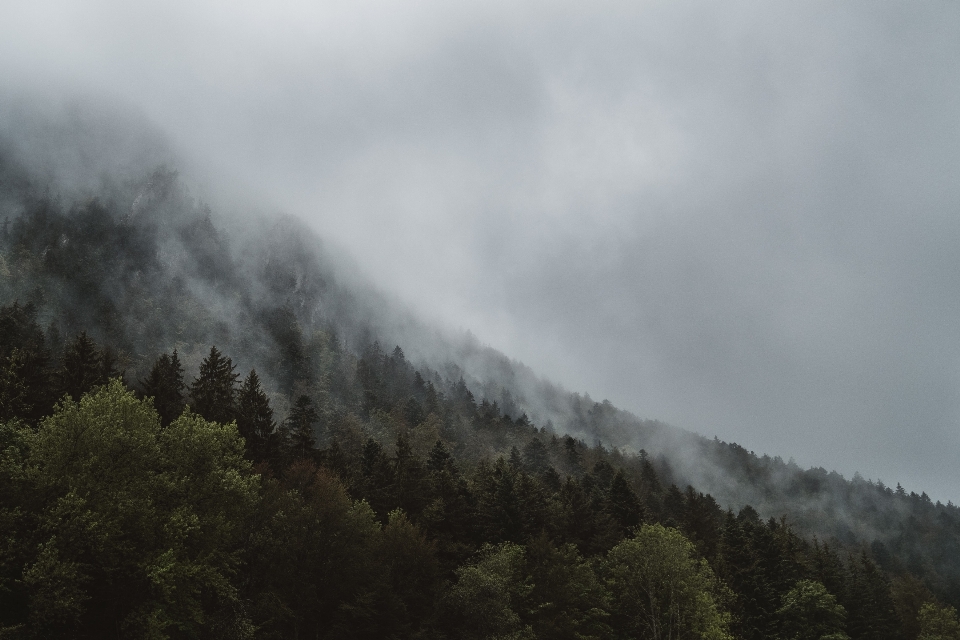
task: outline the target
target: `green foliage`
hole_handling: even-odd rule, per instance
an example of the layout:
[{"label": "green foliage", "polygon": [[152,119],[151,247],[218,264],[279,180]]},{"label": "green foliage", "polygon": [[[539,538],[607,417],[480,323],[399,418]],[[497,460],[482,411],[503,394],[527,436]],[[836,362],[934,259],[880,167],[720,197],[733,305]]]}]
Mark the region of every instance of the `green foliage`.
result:
[{"label": "green foliage", "polygon": [[727,631],[729,616],[722,605],[729,595],[706,562],[696,557],[695,546],[677,530],[655,524],[642,526],[635,535],[612,548],[604,562],[603,571],[612,600],[612,609],[618,626],[634,636],[657,640],[669,638],[726,639],[731,637]]},{"label": "green foliage", "polygon": [[573,544],[556,547],[545,534],[527,543],[526,560],[527,573],[533,587],[527,599],[527,604],[531,625],[537,637],[559,640],[582,640],[608,638],[614,633],[608,622],[608,595],[589,562],[581,556]]},{"label": "green foliage", "polygon": [[957,612],[953,606],[943,606],[932,603],[925,603],[920,609],[919,615],[920,629],[919,640],[960,640],[960,621],[958,621]]},{"label": "green foliage", "polygon": [[30,446],[22,468],[36,495],[37,525],[29,540],[23,540],[28,557],[22,578],[30,608],[26,627],[36,635],[61,637],[109,635],[121,630],[124,635],[159,638],[204,630],[213,637],[241,637],[251,632],[231,580],[238,565],[244,521],[256,502],[257,478],[248,474],[248,463],[242,458],[242,442],[233,426],[210,423],[196,415],[186,414],[163,430],[150,401],[139,401],[116,380],[75,402],[68,397],[34,434],[24,437]]},{"label": "green foliage", "polygon": [[826,589],[823,584],[810,580],[799,580],[792,589],[785,594],[782,605],[777,613],[781,620],[781,637],[785,640],[819,640],[826,638],[833,640],[846,640],[848,637],[844,631],[846,611]]},{"label": "green foliage", "polygon": [[485,545],[471,563],[457,570],[457,582],[450,588],[445,600],[449,611],[456,621],[455,627],[462,630],[464,638],[480,640],[520,640],[534,637],[532,627],[524,623],[520,614],[524,613],[523,604],[533,587],[524,574],[525,554],[523,547],[513,543],[504,543],[497,546]]}]

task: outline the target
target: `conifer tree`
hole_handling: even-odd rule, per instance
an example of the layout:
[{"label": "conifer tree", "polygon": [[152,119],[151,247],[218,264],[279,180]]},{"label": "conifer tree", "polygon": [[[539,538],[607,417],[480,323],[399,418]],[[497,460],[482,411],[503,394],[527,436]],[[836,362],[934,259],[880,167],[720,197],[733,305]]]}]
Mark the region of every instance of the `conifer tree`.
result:
[{"label": "conifer tree", "polygon": [[140,385],[143,391],[143,396],[154,398],[154,406],[160,417],[162,426],[166,426],[182,414],[185,405],[183,393],[185,386],[183,378],[183,371],[176,348],[172,354],[161,354],[156,361],[146,379],[140,381]]},{"label": "conifer tree", "polygon": [[190,386],[191,408],[207,420],[222,423],[227,423],[235,419],[236,411],[236,382],[239,377],[230,358],[222,355],[214,345],[208,356],[201,364],[199,374]]},{"label": "conifer tree", "polygon": [[306,458],[316,447],[316,441],[314,435],[314,425],[319,419],[319,415],[313,406],[311,399],[306,395],[299,395],[287,420],[287,428],[289,435],[291,449],[295,457]]},{"label": "conifer tree", "polygon": [[56,398],[51,388],[50,363],[50,351],[46,344],[45,336],[36,319],[37,311],[31,303],[21,307],[17,302],[9,306],[0,308],[0,385],[0,421],[7,420],[17,417],[34,423],[50,411]]},{"label": "conifer tree", "polygon": [[611,483],[608,496],[609,504],[609,510],[615,521],[619,524],[622,534],[625,534],[641,523],[641,508],[636,495],[627,481],[621,469],[617,471]]},{"label": "conifer tree", "polygon": [[25,376],[27,365],[24,351],[15,348],[7,357],[0,360],[0,423],[20,417],[25,417],[32,412],[33,407],[29,397],[29,389],[26,383]]},{"label": "conifer tree", "polygon": [[254,368],[252,369],[241,385],[237,397],[237,411],[236,418],[238,430],[246,440],[248,453],[256,460],[265,460],[271,455],[275,438],[275,424],[268,397],[261,387],[259,378]]},{"label": "conifer tree", "polygon": [[442,441],[438,439],[429,454],[427,462],[427,468],[434,473],[439,473],[452,467],[452,458]]},{"label": "conifer tree", "polygon": [[80,333],[72,343],[68,345],[65,351],[62,365],[58,373],[58,379],[61,395],[67,394],[75,401],[79,401],[81,396],[95,387],[103,384],[107,381],[103,366],[104,362],[102,353],[84,331]]},{"label": "conifer tree", "polygon": [[526,469],[531,473],[538,474],[547,470],[550,466],[549,452],[546,447],[540,439],[535,437],[530,440],[524,448],[523,456]]}]

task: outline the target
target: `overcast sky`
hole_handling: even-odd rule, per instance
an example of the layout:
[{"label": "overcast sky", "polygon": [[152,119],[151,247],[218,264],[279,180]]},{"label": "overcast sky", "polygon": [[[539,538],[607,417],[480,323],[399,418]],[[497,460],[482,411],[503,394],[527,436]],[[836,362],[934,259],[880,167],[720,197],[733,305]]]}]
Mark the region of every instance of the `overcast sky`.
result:
[{"label": "overcast sky", "polygon": [[885,481],[960,503],[960,36],[960,5],[955,1],[775,2],[327,2],[120,2],[0,2],[0,80],[92,92],[134,105],[170,134],[180,149],[265,193],[265,197],[349,248],[372,278],[437,322],[465,330],[570,388],[633,411],[773,455]]}]

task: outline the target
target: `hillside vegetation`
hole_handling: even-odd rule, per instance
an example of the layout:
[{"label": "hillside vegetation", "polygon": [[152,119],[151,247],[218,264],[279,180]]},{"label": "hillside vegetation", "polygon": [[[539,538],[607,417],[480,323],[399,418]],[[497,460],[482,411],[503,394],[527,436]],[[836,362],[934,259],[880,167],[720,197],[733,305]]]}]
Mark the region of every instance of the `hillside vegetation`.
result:
[{"label": "hillside vegetation", "polygon": [[734,444],[709,440],[561,389],[477,341],[438,332],[352,274],[310,232],[290,218],[247,218],[243,224],[191,197],[175,171],[161,167],[133,177],[105,176],[92,191],[61,190],[56,179],[37,174],[10,145],[0,147],[0,426],[0,633],[3,637],[522,638],[960,638],[960,510],[905,490],[757,455]]}]

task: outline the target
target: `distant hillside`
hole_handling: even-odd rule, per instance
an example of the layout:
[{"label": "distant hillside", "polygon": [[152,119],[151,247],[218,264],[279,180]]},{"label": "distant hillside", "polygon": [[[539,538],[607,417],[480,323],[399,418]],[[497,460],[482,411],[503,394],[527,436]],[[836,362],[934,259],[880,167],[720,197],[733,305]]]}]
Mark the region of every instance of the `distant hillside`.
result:
[{"label": "distant hillside", "polygon": [[[162,354],[177,354],[186,383],[202,376],[213,346],[232,360],[239,381],[255,368],[279,426],[312,414],[300,447],[339,474],[353,497],[366,499],[381,519],[400,504],[417,524],[438,537],[425,503],[394,503],[349,464],[362,465],[370,441],[390,452],[408,438],[414,454],[426,459],[439,439],[470,478],[472,509],[483,511],[482,478],[489,477],[491,497],[510,472],[513,483],[529,475],[546,503],[576,490],[587,503],[596,492],[594,531],[559,535],[586,555],[604,553],[623,535],[631,516],[610,520],[614,469],[621,469],[639,513],[648,521],[679,527],[741,598],[752,588],[738,583],[724,536],[740,530],[798,533],[795,563],[834,589],[816,559],[837,558],[857,580],[856,560],[883,572],[884,588],[906,603],[908,587],[960,606],[960,509],[903,490],[788,463],[636,416],[549,383],[525,366],[465,336],[450,335],[436,329],[356,275],[356,271],[325,251],[323,242],[295,218],[213,210],[191,194],[173,167],[99,164],[97,178],[80,176],[86,158],[107,146],[95,127],[64,136],[70,124],[37,122],[30,135],[47,140],[61,136],[71,148],[45,166],[40,151],[8,127],[0,141],[0,326],[7,327],[1,351],[12,389],[26,344],[36,344],[37,377],[16,382],[41,399],[16,406],[7,392],[4,413],[38,423],[53,410],[54,392],[67,392],[64,369],[83,332],[131,388],[145,395]],[[477,525],[469,544],[452,533],[439,548],[456,567],[480,540],[522,542],[554,517],[545,513],[541,524]],[[253,460],[280,470],[289,463],[291,434],[273,454],[253,453]],[[911,637],[916,612],[899,615],[899,637]],[[757,615],[742,601],[739,622],[746,630]],[[772,620],[779,605],[773,601],[761,613]],[[143,152],[148,161],[172,155],[164,152]],[[792,583],[775,587],[786,594]],[[850,637],[882,637],[863,632]]]}]

